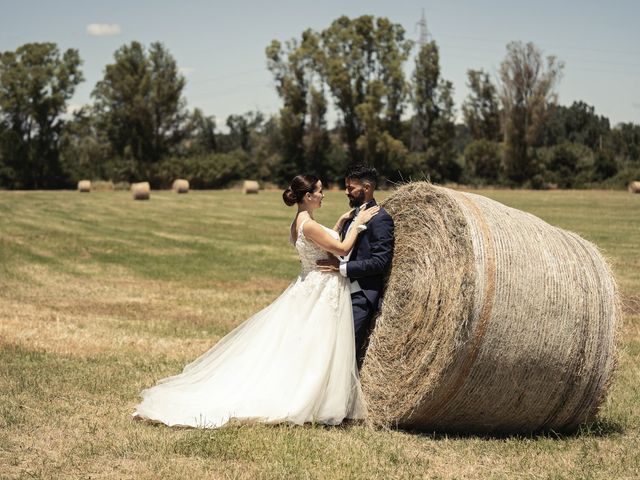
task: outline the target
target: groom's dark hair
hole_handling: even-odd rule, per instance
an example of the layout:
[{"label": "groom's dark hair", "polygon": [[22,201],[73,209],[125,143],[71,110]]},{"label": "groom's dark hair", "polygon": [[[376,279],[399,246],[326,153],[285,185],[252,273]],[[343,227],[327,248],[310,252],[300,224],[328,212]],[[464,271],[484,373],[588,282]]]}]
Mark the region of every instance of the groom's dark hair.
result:
[{"label": "groom's dark hair", "polygon": [[371,184],[374,189],[375,189],[378,183],[378,174],[375,168],[364,164],[359,164],[350,167],[347,171],[345,175],[345,179],[351,179],[361,181],[366,181]]}]

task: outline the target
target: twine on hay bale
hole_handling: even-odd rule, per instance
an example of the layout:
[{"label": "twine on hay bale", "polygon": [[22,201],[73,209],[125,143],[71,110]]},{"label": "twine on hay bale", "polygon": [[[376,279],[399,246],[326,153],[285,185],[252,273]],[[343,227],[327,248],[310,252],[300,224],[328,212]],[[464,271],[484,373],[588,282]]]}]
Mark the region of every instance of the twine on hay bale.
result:
[{"label": "twine on hay bale", "polygon": [[175,179],[172,185],[172,190],[177,193],[180,194],[188,193],[189,191],[190,186],[188,180],[182,179]]},{"label": "twine on hay bale", "polygon": [[259,191],[259,185],[257,181],[249,180],[244,180],[242,190],[243,194],[257,194]]},{"label": "twine on hay bale", "polygon": [[640,193],[640,181],[633,181],[629,183],[628,189],[630,193]]},{"label": "twine on hay bale", "polygon": [[542,430],[569,431],[593,417],[606,394],[616,365],[615,342],[620,313],[615,282],[607,264],[594,245],[575,234],[549,225],[536,217],[475,194],[458,192],[419,181],[402,186],[383,203],[394,219],[396,236],[393,263],[388,279],[384,299],[361,374],[371,420],[377,424],[429,430],[480,432],[528,432]]},{"label": "twine on hay bale", "polygon": [[77,190],[82,193],[89,193],[91,190],[91,181],[89,180],[80,180],[77,185]]},{"label": "twine on hay bale", "polygon": [[131,186],[131,190],[133,195],[133,200],[149,200],[150,196],[150,186],[149,182],[141,182],[137,183],[133,183]]}]

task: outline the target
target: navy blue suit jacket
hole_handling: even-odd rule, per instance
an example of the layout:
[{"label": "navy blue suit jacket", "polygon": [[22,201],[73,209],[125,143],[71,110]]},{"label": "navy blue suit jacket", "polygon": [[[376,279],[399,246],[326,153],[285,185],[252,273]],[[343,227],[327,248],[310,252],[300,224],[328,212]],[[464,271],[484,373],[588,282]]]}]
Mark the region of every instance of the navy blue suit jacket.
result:
[{"label": "navy blue suit jacket", "polygon": [[[357,280],[364,294],[371,303],[375,309],[377,309],[383,285],[384,276],[391,264],[394,240],[394,226],[393,219],[382,207],[378,214],[367,223],[367,229],[358,236],[349,260],[346,265],[347,275],[350,280]],[[341,233],[343,238],[352,220],[345,222]],[[367,208],[378,204],[373,200],[368,204]]]}]

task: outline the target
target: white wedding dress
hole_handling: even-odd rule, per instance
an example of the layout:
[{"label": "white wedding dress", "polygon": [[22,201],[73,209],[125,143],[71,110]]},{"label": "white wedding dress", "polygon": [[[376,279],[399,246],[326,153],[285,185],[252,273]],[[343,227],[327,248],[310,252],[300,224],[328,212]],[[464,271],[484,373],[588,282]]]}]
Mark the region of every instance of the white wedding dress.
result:
[{"label": "white wedding dress", "polygon": [[[165,424],[209,428],[220,427],[232,419],[273,423],[288,422],[299,424],[312,422],[335,425],[347,418],[362,419],[366,413],[356,366],[352,309],[348,280],[337,273],[322,273],[316,270],[316,261],[327,257],[327,253],[305,238],[301,224],[295,244],[302,266],[300,274],[274,302],[241,324],[200,357],[185,367],[182,373],[162,380],[155,386],[142,392],[143,401],[137,406],[134,416]],[[337,238],[337,232],[324,227],[332,235]]]}]

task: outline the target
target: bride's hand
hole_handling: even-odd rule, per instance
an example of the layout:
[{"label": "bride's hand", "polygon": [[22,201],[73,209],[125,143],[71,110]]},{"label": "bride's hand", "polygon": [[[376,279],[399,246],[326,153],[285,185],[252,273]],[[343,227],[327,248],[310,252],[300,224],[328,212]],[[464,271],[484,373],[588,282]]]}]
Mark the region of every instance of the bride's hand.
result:
[{"label": "bride's hand", "polygon": [[341,215],[341,216],[339,219],[339,221],[343,223],[353,218],[354,212],[355,212],[355,208],[353,208]]},{"label": "bride's hand", "polygon": [[374,216],[378,214],[380,207],[376,205],[376,206],[367,209],[363,211],[359,214],[354,222],[356,226],[365,224],[371,220]]}]

